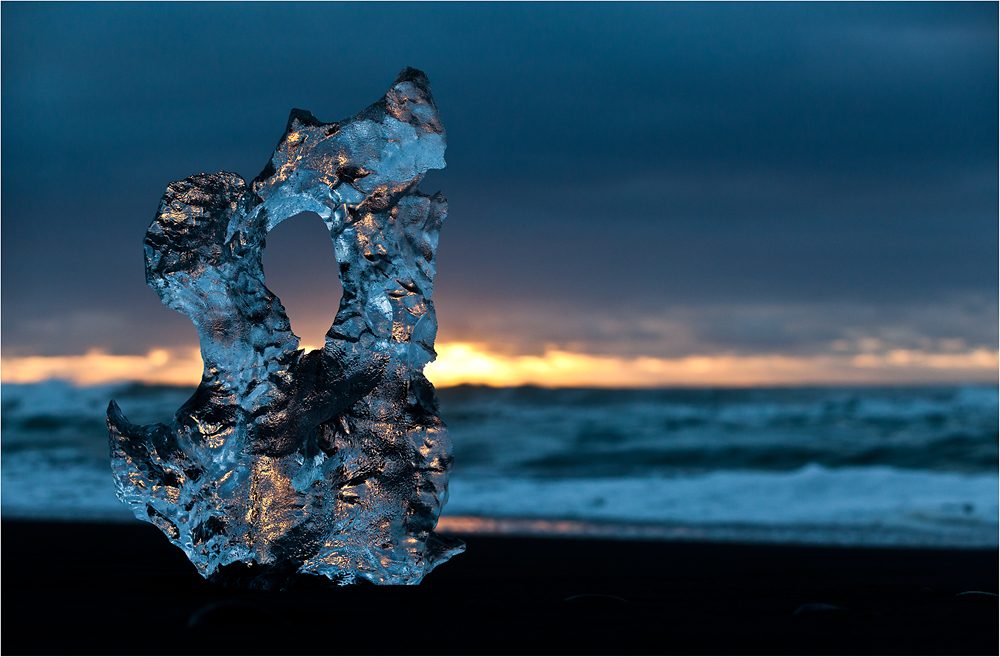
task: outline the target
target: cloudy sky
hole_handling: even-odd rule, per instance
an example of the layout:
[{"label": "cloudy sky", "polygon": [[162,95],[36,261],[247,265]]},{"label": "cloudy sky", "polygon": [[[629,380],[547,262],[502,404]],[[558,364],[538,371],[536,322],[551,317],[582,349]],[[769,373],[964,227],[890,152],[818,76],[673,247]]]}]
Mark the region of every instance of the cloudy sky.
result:
[{"label": "cloudy sky", "polygon": [[[710,382],[767,383],[775,367],[800,368],[788,381],[996,381],[998,328],[998,7],[996,3],[783,4],[632,4],[8,3],[2,4],[2,195],[0,199],[3,380],[13,380],[19,363],[93,368],[79,357],[99,352],[125,369],[176,358],[198,345],[189,319],[163,307],[143,279],[142,240],[167,184],[199,172],[233,171],[250,180],[266,164],[293,107],[308,109],[325,122],[350,116],[381,97],[404,65],[426,71],[448,133],[447,169],[427,175],[422,191],[443,191],[451,206],[440,242],[435,292],[443,366],[551,370],[555,353],[592,379],[601,375],[622,385],[686,383],[685,372],[717,368]],[[267,284],[283,301],[304,344],[320,344],[340,299],[332,246],[318,217],[300,216],[279,225],[268,237]]]}]

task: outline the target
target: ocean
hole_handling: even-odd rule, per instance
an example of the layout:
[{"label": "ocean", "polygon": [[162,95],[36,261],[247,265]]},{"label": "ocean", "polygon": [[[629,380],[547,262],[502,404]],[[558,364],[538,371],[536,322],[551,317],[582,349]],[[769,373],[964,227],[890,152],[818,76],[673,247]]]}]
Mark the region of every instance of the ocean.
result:
[{"label": "ocean", "polygon": [[[449,500],[438,530],[449,531],[661,539],[856,545],[998,547],[1000,531],[998,428],[1000,393],[996,385],[889,388],[783,388],[638,390],[459,387],[438,389],[442,417],[450,427],[455,453]],[[80,387],[58,381],[24,385],[4,384],[0,390],[0,513],[6,518],[136,521],[115,496],[110,470],[104,412],[113,397],[133,423],[167,422],[194,388],[129,384]]]}]

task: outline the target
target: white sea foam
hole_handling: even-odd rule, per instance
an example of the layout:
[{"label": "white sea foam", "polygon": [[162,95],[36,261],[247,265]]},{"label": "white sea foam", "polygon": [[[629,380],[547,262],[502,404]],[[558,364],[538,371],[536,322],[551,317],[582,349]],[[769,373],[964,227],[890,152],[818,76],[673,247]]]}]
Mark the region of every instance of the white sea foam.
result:
[{"label": "white sea foam", "polygon": [[[997,547],[1000,522],[997,476],[903,471],[887,467],[829,469],[814,464],[793,472],[720,471],[691,477],[604,478],[547,480],[488,478],[454,479],[448,514],[508,518],[563,519],[586,521],[599,528],[563,530],[572,534],[604,535],[616,532],[637,537],[823,543],[858,545],[916,545]],[[520,528],[528,533],[538,533],[538,527],[528,524]]]},{"label": "white sea foam", "polygon": [[453,479],[451,489],[450,513],[540,517],[560,517],[648,522],[736,522],[770,524],[819,523],[921,525],[942,523],[968,525],[1000,523],[997,476],[903,471],[885,467],[831,469],[812,465],[793,472],[718,471],[696,476],[669,478],[653,477],[544,480],[497,478]]}]

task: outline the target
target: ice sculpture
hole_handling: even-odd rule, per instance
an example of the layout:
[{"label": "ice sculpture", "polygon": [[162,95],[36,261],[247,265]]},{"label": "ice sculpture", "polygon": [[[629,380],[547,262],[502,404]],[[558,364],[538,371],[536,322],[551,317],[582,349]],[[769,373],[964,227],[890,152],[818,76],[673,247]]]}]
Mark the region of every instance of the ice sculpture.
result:
[{"label": "ice sculpture", "polygon": [[[431,299],[438,233],[447,208],[444,197],[420,194],[416,186],[429,169],[444,168],[445,134],[424,73],[405,68],[384,98],[350,119],[322,124],[309,112],[295,109],[267,167],[250,185],[233,173],[201,174],[169,185],[145,239],[146,278],[166,306],[188,315],[198,330],[204,364],[203,380],[194,395],[178,410],[170,424],[133,425],[112,400],[108,412],[112,464],[118,496],[141,519],[154,523],[187,554],[202,575],[215,581],[259,588],[283,588],[302,574],[322,575],[337,583],[417,584],[435,566],[464,550],[464,543],[432,533],[447,496],[447,479],[452,460],[450,439],[439,415],[434,389],[421,372],[434,355],[435,315]],[[261,258],[267,232],[281,221],[302,211],[316,211],[330,228],[344,294],[322,350],[301,351],[281,302],[266,288]]]}]

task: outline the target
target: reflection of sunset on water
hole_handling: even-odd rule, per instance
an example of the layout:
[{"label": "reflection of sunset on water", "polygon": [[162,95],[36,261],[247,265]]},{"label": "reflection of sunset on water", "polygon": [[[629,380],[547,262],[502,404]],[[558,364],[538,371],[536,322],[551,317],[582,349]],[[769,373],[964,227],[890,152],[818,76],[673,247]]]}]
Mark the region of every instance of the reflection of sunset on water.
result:
[{"label": "reflection of sunset on water", "polygon": [[[540,355],[504,355],[479,344],[456,342],[437,345],[438,359],[425,367],[425,375],[438,387],[466,384],[501,386],[534,385],[549,387],[622,387],[731,386],[828,384],[897,384],[955,382],[995,382],[1000,361],[1000,352],[980,348],[963,352],[942,353],[917,349],[894,349],[881,354],[821,354],[812,356],[711,354],[694,354],[677,358],[627,357],[589,354],[551,349]],[[145,355],[111,355],[95,350],[83,355],[9,358],[0,359],[0,380],[4,383],[31,383],[51,379],[65,379],[83,386],[129,380],[152,384],[197,385],[201,378],[202,362],[198,348],[182,349],[153,349]],[[306,352],[316,348],[304,345]]]}]

